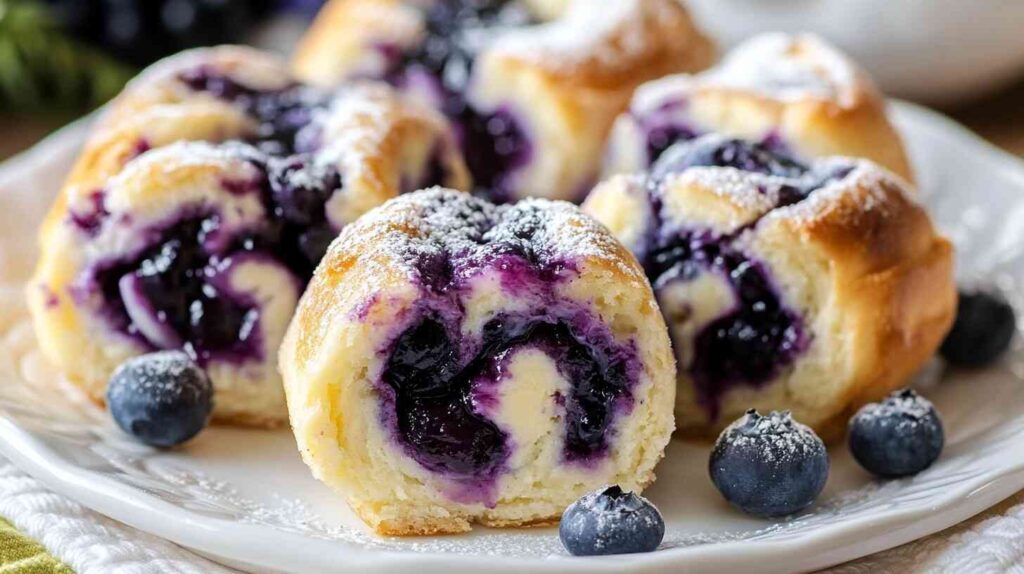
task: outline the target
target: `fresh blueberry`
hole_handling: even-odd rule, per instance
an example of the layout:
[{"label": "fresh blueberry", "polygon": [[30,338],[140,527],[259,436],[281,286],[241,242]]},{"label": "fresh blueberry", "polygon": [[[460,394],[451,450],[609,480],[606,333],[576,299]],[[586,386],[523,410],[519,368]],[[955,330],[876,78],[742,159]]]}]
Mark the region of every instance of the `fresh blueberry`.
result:
[{"label": "fresh blueberry", "polygon": [[940,418],[932,403],[909,389],[894,392],[880,403],[871,403],[861,408],[851,420],[849,426],[849,447],[855,459],[868,471],[878,476],[890,478],[901,477],[915,474],[930,466],[939,456],[944,444],[944,432]]},{"label": "fresh blueberry", "polygon": [[1016,329],[1016,321],[1013,308],[1000,295],[993,293],[980,291],[978,292],[960,292],[957,314],[952,330],[947,336],[940,349],[942,356],[951,364],[964,367],[983,367],[993,362],[1008,348]]},{"label": "fresh blueberry", "polygon": [[751,409],[747,414],[726,428],[716,442],[709,461],[709,471],[713,482],[729,503],[746,513],[767,517],[783,516],[803,510],[812,504],[825,486],[829,470],[829,458],[824,443],[810,428],[793,420],[789,412],[773,412],[766,417]]},{"label": "fresh blueberry", "polygon": [[206,425],[212,410],[212,386],[205,372],[198,367],[186,353],[179,351],[163,351],[142,356],[126,361],[113,374],[107,390],[107,400],[112,416],[121,428],[141,441],[152,446],[167,447],[179,445],[198,434]]},{"label": "fresh blueberry", "polygon": [[588,556],[650,552],[656,549],[664,537],[665,527],[663,519],[656,507],[644,498],[631,492],[625,492],[618,486],[609,486],[585,495],[568,507],[562,516],[559,531],[561,542],[570,553],[577,556]]}]

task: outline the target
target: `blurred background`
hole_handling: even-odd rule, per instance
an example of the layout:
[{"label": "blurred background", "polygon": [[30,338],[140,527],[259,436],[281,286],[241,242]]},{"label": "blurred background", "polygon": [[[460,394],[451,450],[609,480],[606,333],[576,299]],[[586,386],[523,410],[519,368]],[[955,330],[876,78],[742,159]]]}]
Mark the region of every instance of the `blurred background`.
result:
[{"label": "blurred background", "polygon": [[[286,52],[322,5],[323,0],[0,0],[0,160],[22,150],[57,128],[103,104],[145,65],[184,48],[224,43],[244,43]],[[759,31],[818,32],[840,47],[867,68],[887,93],[940,108],[1001,147],[1024,156],[1024,0],[686,0],[700,24],[726,48]]]}]

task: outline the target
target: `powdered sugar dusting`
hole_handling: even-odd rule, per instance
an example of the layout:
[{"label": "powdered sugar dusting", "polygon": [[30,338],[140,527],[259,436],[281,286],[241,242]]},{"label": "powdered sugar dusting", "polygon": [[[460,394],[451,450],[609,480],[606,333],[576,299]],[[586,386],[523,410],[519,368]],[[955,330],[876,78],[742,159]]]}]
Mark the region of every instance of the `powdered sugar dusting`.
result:
[{"label": "powdered sugar dusting", "polygon": [[[516,29],[504,35],[493,46],[492,54],[523,60],[551,72],[567,75],[576,75],[579,82],[591,77],[605,77],[611,79],[616,90],[625,87],[638,80],[637,67],[647,68],[657,64],[662,70],[701,69],[711,62],[714,50],[711,44],[696,28],[682,7],[674,0],[579,0],[567,2],[568,8],[559,18],[543,25]],[[651,71],[639,72],[650,76]]]},{"label": "powdered sugar dusting", "polygon": [[762,456],[762,460],[772,465],[780,465],[814,456],[824,455],[826,450],[823,442],[810,428],[794,420],[788,411],[783,412],[773,412],[765,416],[760,415],[755,412],[749,412],[724,430],[716,443],[716,450],[728,443],[730,447],[747,452],[759,452]]},{"label": "powdered sugar dusting", "polygon": [[894,174],[867,160],[841,157],[833,157],[817,161],[814,165],[826,170],[843,165],[854,167],[845,177],[831,181],[813,192],[801,202],[777,210],[769,216],[789,219],[802,224],[815,220],[832,207],[842,196],[853,193],[859,193],[857,203],[859,213],[879,212],[883,213],[890,208],[893,194],[898,194],[902,200],[914,204],[919,204],[907,183]]},{"label": "powdered sugar dusting", "polygon": [[644,281],[639,269],[620,256],[622,248],[600,224],[583,215],[577,207],[567,202],[530,198],[513,205],[498,206],[464,193],[438,188],[404,195],[369,213],[355,225],[348,228],[334,246],[360,255],[365,264],[373,265],[376,260],[385,259],[404,269],[410,278],[425,282],[456,281],[492,264],[501,265],[502,255],[514,255],[524,258],[537,268],[549,268],[556,273],[571,272],[573,266],[587,260],[598,259],[614,265],[622,275],[635,281]]},{"label": "powdered sugar dusting", "polygon": [[[121,365],[113,375],[112,380],[125,380],[139,392],[144,390],[148,396],[155,397],[160,401],[172,401],[176,397],[186,396],[194,401],[198,395],[210,392],[210,384],[205,374],[190,358],[185,352],[172,350],[153,353],[130,360]],[[121,388],[115,392],[123,393],[128,392]],[[125,379],[125,372],[131,375]]]},{"label": "powdered sugar dusting", "polygon": [[868,77],[843,54],[816,36],[808,34],[798,35],[774,33],[757,36],[736,47],[715,67],[699,74],[671,76],[648,83],[637,90],[631,107],[636,114],[647,114],[657,111],[668,103],[685,99],[686,95],[702,89],[725,89],[746,91],[783,102],[792,102],[810,99],[832,102],[845,108],[855,108],[863,92],[872,90]]},{"label": "powdered sugar dusting", "polygon": [[[542,25],[519,29],[504,35],[494,44],[493,50],[498,53],[507,53],[550,65],[577,66],[580,62],[596,60],[605,65],[622,63],[623,53],[634,54],[642,52],[648,43],[642,33],[644,29],[640,22],[641,8],[636,0],[623,0],[615,2],[602,2],[599,10],[590,2],[574,2],[563,18]],[[620,46],[614,49],[609,45],[608,37],[622,31]]]},{"label": "powdered sugar dusting", "polygon": [[858,88],[866,81],[848,58],[814,35],[765,34],[751,39],[737,47],[715,68],[698,76],[698,83],[707,86],[717,86],[755,91],[776,99],[787,101],[811,98],[837,102],[847,108],[856,105]]},{"label": "powdered sugar dusting", "polygon": [[680,185],[685,186],[695,185],[706,189],[720,197],[727,198],[736,205],[746,209],[764,211],[772,209],[779,203],[778,190],[781,186],[793,183],[792,179],[777,176],[745,171],[734,167],[701,166],[690,168],[681,173],[669,175],[665,180],[664,186]]},{"label": "powdered sugar dusting", "polygon": [[910,390],[901,390],[893,393],[879,403],[871,403],[861,408],[853,418],[868,420],[888,419],[897,417],[915,424],[934,424],[934,405],[927,399]]}]

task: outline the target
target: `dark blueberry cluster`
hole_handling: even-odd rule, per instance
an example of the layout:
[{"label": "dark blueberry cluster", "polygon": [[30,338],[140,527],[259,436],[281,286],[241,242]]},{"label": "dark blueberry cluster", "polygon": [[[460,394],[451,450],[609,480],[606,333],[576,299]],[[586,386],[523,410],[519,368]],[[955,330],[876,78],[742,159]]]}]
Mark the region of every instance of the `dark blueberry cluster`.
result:
[{"label": "dark blueberry cluster", "polygon": [[561,517],[559,532],[561,543],[574,556],[591,556],[653,552],[662,541],[665,533],[664,521],[658,509],[646,499],[632,492],[625,492],[618,486],[610,486],[585,495],[568,507]]},{"label": "dark blueberry cluster", "polygon": [[940,417],[931,402],[909,389],[905,389],[892,394],[879,403],[871,403],[862,407],[849,422],[849,447],[854,457],[865,469],[880,477],[894,478],[913,475],[927,468],[939,457],[944,445],[944,430]]},{"label": "dark blueberry cluster", "polygon": [[179,351],[166,351],[142,356],[126,361],[114,373],[109,383],[106,398],[113,418],[122,429],[146,444],[159,447],[172,447],[183,443],[192,438],[206,426],[213,407],[213,388],[206,374],[186,354]]},{"label": "dark blueberry cluster", "polygon": [[[214,358],[237,360],[261,357],[263,352],[256,327],[260,314],[259,305],[238,293],[225,291],[228,280],[223,277],[233,258],[246,253],[279,261],[290,269],[300,281],[307,281],[337,233],[327,219],[324,206],[330,195],[341,188],[340,175],[331,167],[316,167],[311,158],[304,156],[281,158],[255,156],[254,163],[264,170],[263,180],[253,182],[224,182],[227,187],[236,186],[239,193],[260,193],[272,217],[226,242],[206,240],[221,233],[220,214],[215,212],[182,212],[172,225],[150,231],[151,247],[123,259],[102,264],[93,270],[94,279],[108,305],[107,315],[116,327],[158,348],[185,347],[203,364]],[[152,339],[139,331],[124,303],[126,277],[132,278],[131,285],[152,308],[154,319],[174,331],[174,341]]]},{"label": "dark blueberry cluster", "polygon": [[475,192],[498,202],[509,201],[508,180],[514,170],[526,161],[530,152],[529,142],[512,113],[506,109],[485,113],[475,109],[466,101],[465,94],[477,55],[490,27],[524,25],[532,23],[528,12],[515,0],[441,0],[430,5],[425,12],[425,37],[421,44],[397,57],[384,77],[388,82],[399,87],[409,86],[411,77],[425,75],[434,79],[439,95],[441,111],[452,121],[469,170],[474,180]]},{"label": "dark blueberry cluster", "polygon": [[763,416],[752,410],[728,427],[718,439],[710,457],[709,470],[712,481],[728,502],[744,512],[759,516],[776,517],[794,513],[811,506],[825,485],[830,466],[828,453],[823,442],[811,429],[794,421],[789,412],[776,412]]},{"label": "dark blueberry cluster", "polygon": [[763,266],[751,260],[727,240],[707,233],[667,234],[647,258],[646,269],[657,289],[677,280],[687,281],[708,268],[717,271],[730,280],[739,300],[736,309],[720,317],[701,330],[695,340],[694,361],[690,369],[695,381],[699,399],[711,412],[712,417],[717,416],[718,397],[735,384],[760,385],[769,381],[804,349],[808,343],[801,318],[783,305]]}]

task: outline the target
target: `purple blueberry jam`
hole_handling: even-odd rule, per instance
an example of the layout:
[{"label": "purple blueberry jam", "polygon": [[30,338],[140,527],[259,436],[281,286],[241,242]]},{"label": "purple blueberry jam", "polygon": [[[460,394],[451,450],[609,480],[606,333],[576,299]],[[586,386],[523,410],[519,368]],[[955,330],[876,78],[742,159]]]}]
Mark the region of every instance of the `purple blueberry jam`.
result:
[{"label": "purple blueberry jam", "polygon": [[542,349],[557,365],[560,372],[573,386],[569,395],[561,398],[564,407],[566,424],[563,455],[568,462],[588,462],[606,454],[617,402],[630,400],[631,379],[627,375],[627,362],[619,349],[608,350],[600,344],[587,343],[569,322],[542,314],[538,316],[503,316],[492,320],[484,328],[480,342],[459,341],[457,346],[478,348],[469,360],[461,359],[447,328],[435,318],[428,318],[403,333],[394,345],[382,378],[395,392],[395,410],[400,437],[417,461],[429,470],[458,478],[489,479],[500,473],[509,454],[508,436],[475,410],[473,398],[474,384],[479,385],[481,379],[495,381],[499,378],[497,364],[516,350],[529,347]]},{"label": "purple blueberry jam", "polygon": [[106,303],[108,321],[152,349],[183,348],[203,365],[211,360],[242,360],[262,357],[264,353],[258,330],[259,312],[257,304],[241,294],[232,291],[222,277],[231,257],[219,253],[210,237],[219,230],[219,216],[211,213],[193,213],[154,233],[157,237],[152,246],[137,254],[120,261],[105,264],[93,271],[90,283],[97,287]]},{"label": "purple blueberry jam", "polygon": [[660,158],[664,152],[677,143],[691,140],[701,135],[697,131],[689,127],[676,123],[665,123],[667,124],[652,126],[647,129],[646,148],[646,156],[648,159],[648,164],[652,164]]},{"label": "purple blueberry jam", "polygon": [[95,190],[88,195],[88,208],[82,211],[70,210],[70,222],[87,235],[91,237],[95,237],[104,221],[110,214],[105,205],[105,193],[101,190]]},{"label": "purple blueberry jam", "polygon": [[730,167],[785,178],[777,189],[777,207],[795,204],[830,182],[843,178],[851,171],[852,166],[840,165],[823,170],[810,167],[766,145],[706,135],[688,143],[679,143],[667,150],[652,168],[650,192],[657,221],[650,245],[646,246],[642,259],[647,274],[658,291],[677,281],[691,281],[704,272],[713,272],[727,279],[735,293],[737,306],[702,328],[696,335],[689,371],[695,382],[698,399],[708,410],[713,419],[717,417],[720,397],[730,388],[739,385],[762,386],[788,366],[810,345],[810,339],[800,315],[785,306],[764,265],[750,257],[735,245],[736,238],[757,222],[725,236],[692,229],[679,228],[665,224],[656,182],[667,175],[698,166]]},{"label": "purple blueberry jam", "polygon": [[401,89],[412,90],[427,84],[441,111],[451,120],[474,182],[474,193],[498,202],[513,201],[512,189],[514,173],[529,162],[532,151],[527,135],[511,110],[501,108],[495,111],[480,111],[467,102],[466,95],[477,54],[488,35],[488,28],[529,25],[532,21],[527,11],[515,0],[440,0],[425,9],[425,38],[421,44],[404,52],[395,53],[389,48],[391,64],[383,79]]},{"label": "purple blueberry jam", "polygon": [[271,155],[285,155],[299,151],[310,151],[304,143],[317,139],[311,126],[315,112],[326,107],[330,98],[329,93],[298,84],[292,84],[276,90],[260,90],[245,85],[207,66],[201,66],[196,69],[184,72],[179,77],[181,81],[195,91],[204,92],[239,106],[258,121],[257,131],[253,139],[254,146]]},{"label": "purple blueberry jam", "polygon": [[[550,399],[564,416],[563,459],[566,464],[591,465],[607,455],[618,415],[633,408],[632,388],[642,369],[634,344],[617,341],[605,324],[584,305],[567,301],[555,294],[556,285],[575,276],[575,265],[555,242],[558,233],[546,208],[532,203],[498,207],[466,195],[435,195],[436,202],[422,212],[423,227],[432,232],[409,243],[402,254],[421,288],[418,316],[381,351],[386,360],[382,375],[382,419],[394,430],[399,444],[426,469],[447,476],[486,498],[487,485],[503,472],[514,445],[504,430],[486,416],[509,359],[519,350],[536,349],[548,356],[571,387]],[[477,278],[496,274],[507,295],[531,301],[529,309],[496,315],[487,322],[478,335],[466,335],[464,297],[472,292]]]},{"label": "purple blueberry jam", "polygon": [[654,164],[651,171],[651,176],[657,179],[669,173],[679,173],[691,167],[703,166],[732,167],[745,171],[787,178],[800,178],[809,171],[809,167],[780,151],[761,143],[753,143],[734,138],[728,139],[715,136],[706,136],[685,142],[673,144],[665,148],[664,152]]},{"label": "purple blueberry jam", "polygon": [[[205,65],[179,74],[178,79],[192,90],[204,92],[237,106],[256,119],[257,131],[247,142],[223,142],[221,150],[255,166],[257,176],[225,177],[220,184],[224,191],[235,195],[258,194],[268,217],[258,224],[224,238],[218,215],[196,205],[186,205],[167,221],[137,232],[145,243],[136,254],[99,263],[85,272],[75,288],[81,297],[98,291],[103,301],[102,314],[113,327],[150,349],[186,349],[203,365],[212,360],[260,360],[265,356],[259,336],[260,304],[229,288],[232,262],[259,256],[278,263],[291,271],[299,284],[305,284],[339,232],[341,223],[330,221],[326,205],[334,195],[345,191],[337,163],[315,155],[321,134],[315,116],[330,103],[330,94],[296,84],[273,90],[253,89]],[[103,190],[95,191],[84,208],[70,213],[70,223],[90,237],[96,237],[109,219]],[[447,174],[439,152],[426,169],[425,186],[442,183]],[[139,141],[138,155],[150,149],[148,142]]]},{"label": "purple blueberry jam", "polygon": [[326,204],[332,195],[342,189],[341,176],[335,165],[319,165],[309,156],[297,155],[282,159],[272,159],[267,165],[268,207],[273,216],[270,221],[272,241],[277,244],[282,259],[300,276],[308,280],[316,266],[326,253],[328,247],[338,233],[327,217]]},{"label": "purple blueberry jam", "polygon": [[668,236],[651,254],[647,268],[656,288],[660,289],[675,281],[687,281],[696,278],[699,273],[710,271],[727,278],[737,298],[736,308],[701,328],[695,339],[690,372],[694,379],[699,400],[708,408],[713,418],[717,416],[718,398],[731,387],[742,384],[759,387],[771,380],[802,353],[810,342],[801,317],[784,305],[764,266],[731,245],[732,237],[715,237],[708,233],[675,233]]}]

